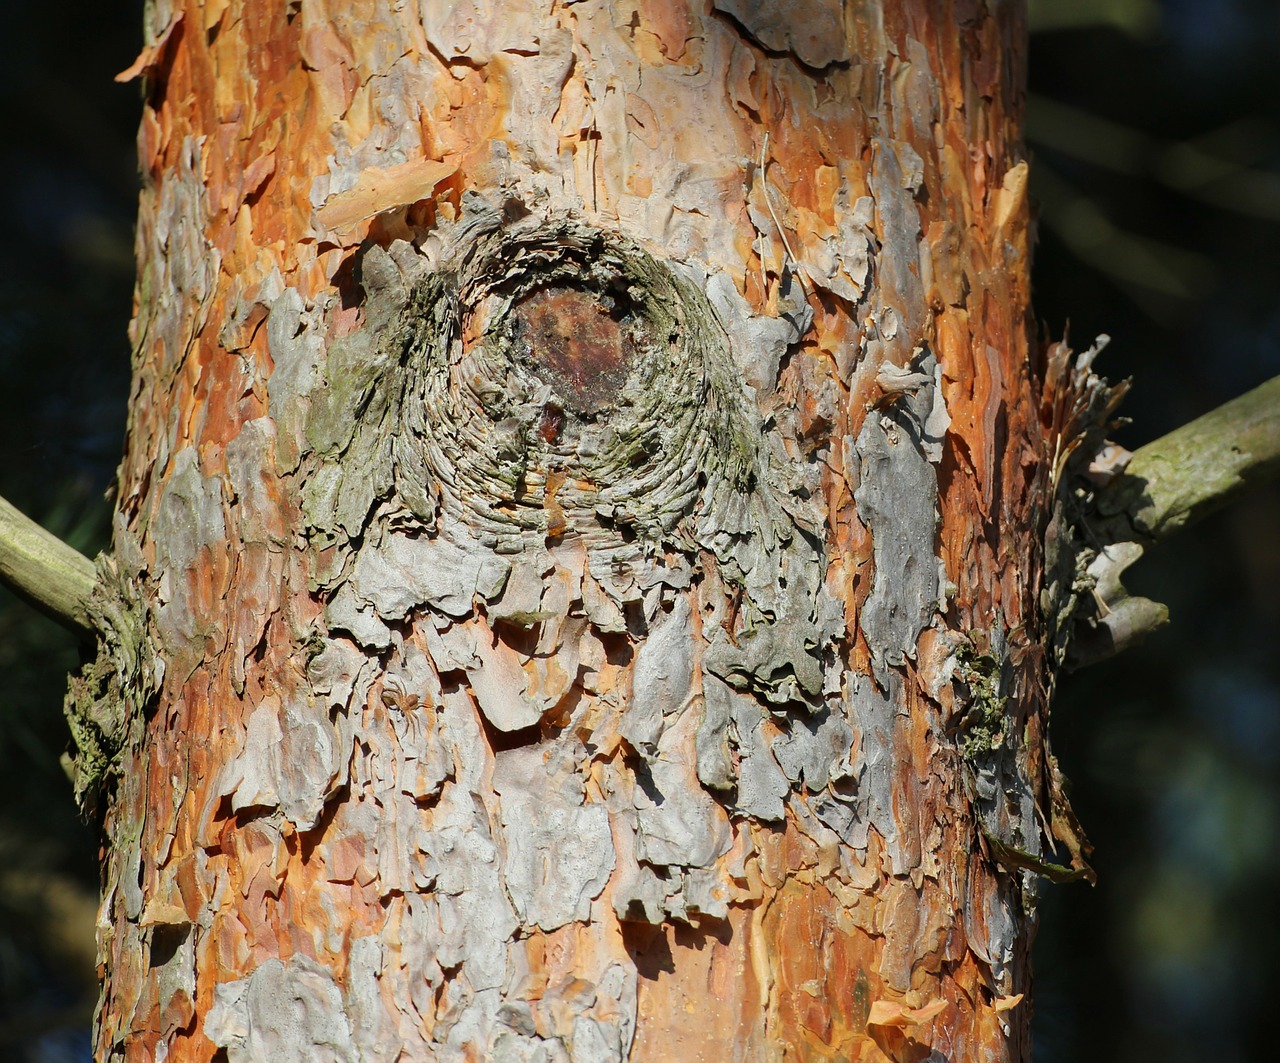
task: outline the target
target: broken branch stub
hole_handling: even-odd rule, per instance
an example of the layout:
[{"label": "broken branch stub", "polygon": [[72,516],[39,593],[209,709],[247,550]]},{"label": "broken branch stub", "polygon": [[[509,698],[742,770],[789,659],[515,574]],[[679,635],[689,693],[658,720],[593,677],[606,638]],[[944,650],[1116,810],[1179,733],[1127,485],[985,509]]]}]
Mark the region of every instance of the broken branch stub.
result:
[{"label": "broken branch stub", "polygon": [[[332,345],[305,432],[312,450],[301,494],[316,557],[314,583],[325,600],[330,645],[356,643],[380,654],[385,675],[399,671],[413,641],[425,648],[438,680],[415,696],[428,706],[454,686],[491,732],[498,764],[524,746],[537,752],[551,778],[526,780],[531,793],[573,792],[573,806],[605,811],[589,794],[603,784],[612,826],[632,839],[624,846],[601,843],[591,896],[608,887],[613,909],[627,920],[723,918],[731,891],[729,816],[781,821],[790,791],[816,794],[848,776],[853,736],[842,700],[844,610],[825,588],[826,553],[813,501],[766,439],[759,411],[734,362],[725,325],[695,280],[625,239],[571,218],[525,218],[511,225],[473,202],[456,227],[416,248],[403,242],[363,250],[364,326]],[[840,796],[817,801],[818,813],[848,828]],[[529,923],[560,925],[530,899],[516,905]],[[509,781],[500,793],[476,797],[505,807],[525,792]],[[546,838],[551,853],[571,839]]]},{"label": "broken branch stub", "polygon": [[[1063,433],[1057,461],[1058,498],[1046,540],[1049,579],[1044,593],[1053,619],[1055,656],[1071,671],[1108,659],[1135,645],[1169,621],[1165,605],[1128,593],[1121,575],[1149,549],[1176,532],[1211,515],[1247,491],[1280,476],[1280,378],[1275,378],[1129,454],[1103,440],[1128,383],[1112,387],[1089,368],[1106,341],[1104,337],[1071,368],[1071,386],[1058,394],[1075,397],[1077,429]],[[1072,353],[1061,343],[1050,350],[1051,373],[1062,374]],[[1097,460],[1106,448],[1112,455],[1105,461]]]},{"label": "broken branch stub", "polygon": [[[573,226],[566,232],[503,233],[456,274],[456,289],[436,271],[422,280],[411,295],[407,401],[396,461],[400,481],[429,523],[440,517],[463,524],[481,544],[517,553],[521,543],[572,530],[592,541],[616,539],[619,529],[648,540],[671,533],[694,504],[698,482],[686,472],[708,464],[742,478],[749,455],[731,453],[737,441],[724,428],[732,400],[706,357],[715,323],[704,299],[642,252]],[[442,302],[455,306],[442,323],[437,316]]]}]

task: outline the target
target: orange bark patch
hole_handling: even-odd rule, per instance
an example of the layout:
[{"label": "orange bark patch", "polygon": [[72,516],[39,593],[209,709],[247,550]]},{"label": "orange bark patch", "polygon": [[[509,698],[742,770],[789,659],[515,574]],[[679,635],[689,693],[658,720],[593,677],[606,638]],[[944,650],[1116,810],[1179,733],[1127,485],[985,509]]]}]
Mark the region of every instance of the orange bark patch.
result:
[{"label": "orange bark patch", "polygon": [[922,1008],[910,1009],[897,1002],[881,1000],[872,1004],[866,1028],[879,1047],[894,1063],[923,1063],[931,1054],[931,1027],[934,1020],[947,1009],[947,1001],[935,1000]]},{"label": "orange bark patch", "polygon": [[358,224],[382,211],[429,198],[438,184],[456,171],[456,164],[427,160],[417,160],[384,169],[368,170],[361,174],[355,187],[345,192],[329,197],[317,212],[317,218],[325,226],[343,236],[350,236]]}]

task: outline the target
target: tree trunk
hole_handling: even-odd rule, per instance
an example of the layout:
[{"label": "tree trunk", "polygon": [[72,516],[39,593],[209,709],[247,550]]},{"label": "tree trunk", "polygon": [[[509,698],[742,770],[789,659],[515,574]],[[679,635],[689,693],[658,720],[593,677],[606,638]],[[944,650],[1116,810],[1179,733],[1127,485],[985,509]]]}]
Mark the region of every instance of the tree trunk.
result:
[{"label": "tree trunk", "polygon": [[105,839],[98,1058],[138,1060],[1009,1060],[1029,1057],[1028,958],[1047,828],[1072,841],[1044,739],[1055,635],[1040,596],[1055,479],[1079,429],[1083,376],[1032,345],[1023,104],[1024,15],[1019,2],[655,0],[564,3],[151,0],[144,74],[135,377],[113,560],[104,564],[102,656],[72,687],[80,792],[103,795]]}]

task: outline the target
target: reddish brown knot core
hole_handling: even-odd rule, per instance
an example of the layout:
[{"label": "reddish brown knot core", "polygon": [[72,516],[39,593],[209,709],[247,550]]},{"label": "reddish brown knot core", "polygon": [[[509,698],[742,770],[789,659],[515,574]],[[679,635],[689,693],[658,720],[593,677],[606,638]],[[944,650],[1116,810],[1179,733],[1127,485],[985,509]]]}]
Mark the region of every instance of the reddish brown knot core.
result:
[{"label": "reddish brown knot core", "polygon": [[606,297],[568,287],[548,287],[537,290],[514,307],[518,338],[528,345],[532,368],[553,386],[570,407],[581,413],[594,413],[611,403],[624,382],[636,349],[631,336],[620,324]]},{"label": "reddish brown knot core", "polygon": [[558,442],[564,422],[564,413],[559,407],[553,404],[549,404],[543,408],[540,420],[538,432],[543,441],[549,444]]}]

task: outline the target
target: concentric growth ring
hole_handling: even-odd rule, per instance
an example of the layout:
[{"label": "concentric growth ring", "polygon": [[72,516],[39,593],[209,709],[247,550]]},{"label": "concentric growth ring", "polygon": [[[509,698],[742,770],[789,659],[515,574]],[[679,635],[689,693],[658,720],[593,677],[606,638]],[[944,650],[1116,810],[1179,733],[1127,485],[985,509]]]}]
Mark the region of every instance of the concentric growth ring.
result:
[{"label": "concentric growth ring", "polygon": [[705,487],[715,428],[724,418],[708,366],[709,355],[727,361],[726,338],[701,291],[632,244],[572,221],[502,229],[473,241],[448,270],[436,270],[418,282],[410,300],[411,333],[404,353],[403,429],[397,440],[397,474],[412,481],[407,497],[432,498],[437,512],[423,515],[445,527],[458,521],[483,543],[508,553],[519,550],[526,540],[569,535],[604,541],[670,539]]}]

